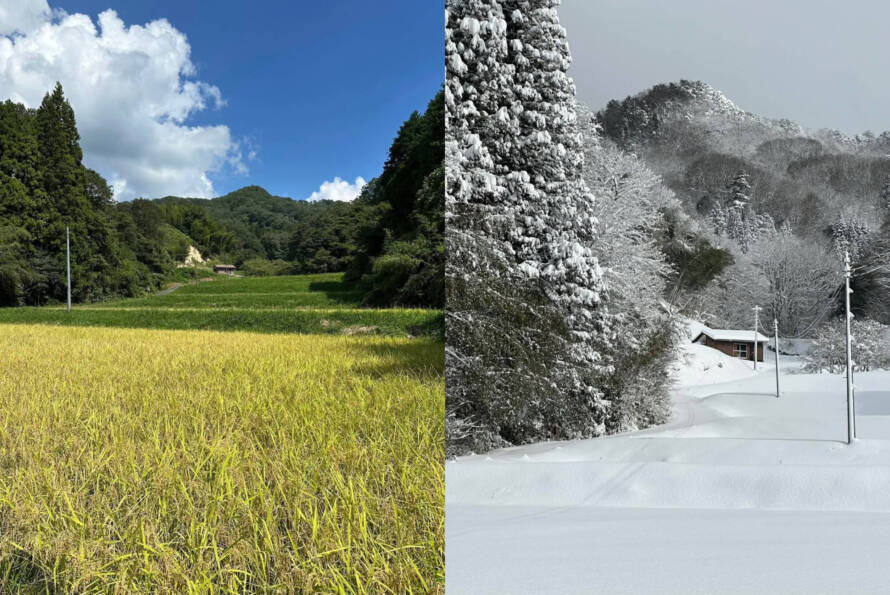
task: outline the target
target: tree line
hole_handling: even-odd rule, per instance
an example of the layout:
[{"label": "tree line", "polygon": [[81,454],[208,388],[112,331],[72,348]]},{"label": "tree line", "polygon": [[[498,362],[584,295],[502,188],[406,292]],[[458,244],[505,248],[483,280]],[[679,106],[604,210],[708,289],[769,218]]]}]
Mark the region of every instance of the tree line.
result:
[{"label": "tree line", "polygon": [[255,185],[212,200],[171,197],[115,202],[111,188],[101,175],[83,165],[74,112],[58,84],[36,110],[8,101],[0,105],[0,306],[41,305],[65,299],[65,227],[71,228],[73,299],[78,302],[133,296],[154,290],[178,275],[192,245],[210,260],[235,263],[244,273],[258,275],[345,272],[349,281],[364,289],[368,306],[407,305],[443,307],[444,299],[443,267],[444,263],[444,121],[442,92],[435,96],[424,113],[413,113],[396,134],[381,174],[370,182],[353,202],[309,202],[274,196]]}]

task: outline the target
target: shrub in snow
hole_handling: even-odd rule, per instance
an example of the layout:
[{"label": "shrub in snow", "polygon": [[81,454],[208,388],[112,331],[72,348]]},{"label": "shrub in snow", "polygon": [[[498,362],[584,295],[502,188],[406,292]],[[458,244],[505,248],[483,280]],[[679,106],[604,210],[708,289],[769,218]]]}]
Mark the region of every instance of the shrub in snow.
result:
[{"label": "shrub in snow", "polygon": [[[866,371],[878,369],[890,369],[890,328],[875,321],[854,319],[852,327],[852,358],[855,371]],[[807,362],[805,371],[840,373],[846,369],[846,337],[843,319],[831,321],[818,328],[806,357]]]}]

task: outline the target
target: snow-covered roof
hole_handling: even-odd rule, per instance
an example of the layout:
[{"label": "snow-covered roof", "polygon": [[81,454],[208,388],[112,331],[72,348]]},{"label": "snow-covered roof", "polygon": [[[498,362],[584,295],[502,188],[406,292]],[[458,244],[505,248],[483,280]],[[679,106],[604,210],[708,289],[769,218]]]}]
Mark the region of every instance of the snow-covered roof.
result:
[{"label": "snow-covered roof", "polygon": [[[716,341],[741,342],[752,342],[754,333],[750,330],[722,329],[712,329],[705,326],[700,333],[705,335]],[[758,342],[768,342],[769,338],[758,332],[756,334]]]}]

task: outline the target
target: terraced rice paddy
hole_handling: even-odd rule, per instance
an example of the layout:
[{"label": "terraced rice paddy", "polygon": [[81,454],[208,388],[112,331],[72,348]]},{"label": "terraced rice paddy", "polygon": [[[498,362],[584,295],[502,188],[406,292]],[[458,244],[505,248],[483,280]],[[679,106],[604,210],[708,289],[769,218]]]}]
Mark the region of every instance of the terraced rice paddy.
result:
[{"label": "terraced rice paddy", "polygon": [[[443,470],[444,348],[435,337],[408,338],[405,324],[437,319],[438,311],[363,311],[334,291],[340,279],[303,278],[227,280],[184,288],[165,296],[76,308],[66,326],[33,323],[33,311],[68,316],[57,308],[0,310],[0,593],[423,593],[444,591],[444,474]],[[157,327],[213,328],[225,321],[260,331],[165,330]],[[264,317],[268,312],[306,315],[307,324]],[[345,336],[349,324],[379,327],[368,335]],[[301,294],[325,294],[326,303],[297,305]],[[233,319],[212,319],[216,312],[233,312]]]},{"label": "terraced rice paddy", "polygon": [[34,323],[73,326],[96,326],[113,327],[267,332],[276,333],[351,334],[376,334],[393,336],[442,335],[445,330],[441,311],[418,309],[372,309],[359,307],[361,295],[343,282],[340,274],[327,274],[287,277],[222,279],[182,287],[168,295],[123,300],[98,304],[77,305],[69,314],[63,306],[35,308],[0,309],[0,323]]}]

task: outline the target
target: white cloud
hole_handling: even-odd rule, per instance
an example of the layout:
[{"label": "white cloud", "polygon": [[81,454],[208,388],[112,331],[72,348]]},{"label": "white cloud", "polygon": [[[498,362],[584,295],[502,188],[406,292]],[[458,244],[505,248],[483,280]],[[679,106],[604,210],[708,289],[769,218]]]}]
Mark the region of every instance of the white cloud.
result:
[{"label": "white cloud", "polygon": [[322,183],[318,191],[313,192],[307,200],[312,201],[324,200],[347,201],[351,201],[357,197],[366,182],[362,177],[357,177],[352,184],[336,176],[333,181],[326,181]]},{"label": "white cloud", "polygon": [[87,15],[58,13],[52,16],[45,0],[0,0],[0,49],[0,96],[35,108],[59,80],[76,114],[86,165],[100,171],[114,186],[118,200],[137,196],[156,197],[170,194],[200,197],[215,195],[208,174],[226,167],[239,175],[247,173],[240,146],[226,125],[191,126],[186,119],[196,112],[224,105],[219,88],[195,79],[196,71],[190,59],[190,47],[186,37],[163,18],[143,25],[127,26],[112,9],[101,12],[96,23]]},{"label": "white cloud", "polygon": [[50,17],[50,9],[46,0],[0,0],[0,35],[26,34],[37,28]]}]

